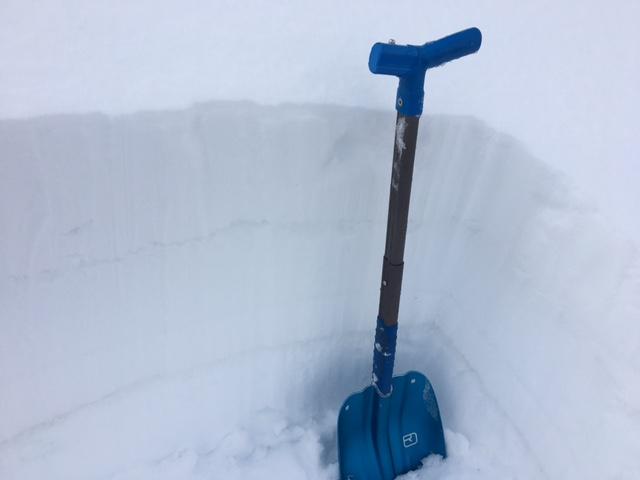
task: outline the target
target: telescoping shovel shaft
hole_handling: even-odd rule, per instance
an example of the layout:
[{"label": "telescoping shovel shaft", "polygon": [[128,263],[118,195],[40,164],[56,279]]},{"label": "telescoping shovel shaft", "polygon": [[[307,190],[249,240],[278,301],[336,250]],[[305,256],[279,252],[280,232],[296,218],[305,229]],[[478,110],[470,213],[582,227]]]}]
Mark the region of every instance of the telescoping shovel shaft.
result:
[{"label": "telescoping shovel shaft", "polygon": [[435,395],[428,379],[420,373],[411,371],[401,376],[393,377],[404,254],[413,170],[419,121],[423,109],[425,70],[475,52],[481,47],[481,33],[477,28],[471,28],[421,46],[376,43],[372,48],[369,60],[369,67],[372,73],[398,76],[399,80],[396,103],[397,114],[386,239],[374,351],[372,385],[349,397],[341,408],[338,421],[338,448],[341,480],[388,480],[421,466],[421,460],[431,454],[446,455],[442,423]]}]

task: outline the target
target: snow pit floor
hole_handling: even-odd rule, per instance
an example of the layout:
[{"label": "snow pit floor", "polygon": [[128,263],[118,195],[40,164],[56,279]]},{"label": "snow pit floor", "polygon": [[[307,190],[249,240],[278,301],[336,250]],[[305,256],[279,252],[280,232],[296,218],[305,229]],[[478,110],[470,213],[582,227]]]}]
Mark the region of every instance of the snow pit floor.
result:
[{"label": "snow pit floor", "polygon": [[[251,363],[304,362],[310,350],[326,350],[330,341],[323,341],[316,345],[284,348],[253,355],[249,363],[242,361],[239,367],[206,366],[168,378],[153,379],[125,389],[25,433],[0,447],[3,471],[11,478],[31,479],[46,478],[137,480],[243,479],[286,478],[336,479],[338,475],[335,426],[338,410],[327,409],[303,419],[298,415],[290,416],[285,409],[268,407],[250,413],[227,431],[222,425],[191,439],[184,433],[185,425],[202,417],[217,417],[216,401],[227,402],[233,399],[214,399],[214,385],[227,384]],[[517,429],[496,406],[495,399],[483,393],[476,374],[455,351],[436,347],[430,355],[420,355],[424,345],[436,344],[441,333],[432,324],[416,325],[410,340],[400,349],[408,364],[414,362],[420,367],[445,361],[453,367],[455,394],[465,399],[468,411],[458,411],[454,416],[478,415],[471,441],[465,434],[446,429],[449,459],[429,458],[422,471],[408,474],[405,478],[536,478],[543,474]],[[208,406],[199,397],[205,384],[209,385],[207,395],[211,402]],[[369,339],[352,337],[347,340],[362,345]],[[448,424],[447,411],[443,409],[444,420]],[[485,427],[487,432],[477,435]],[[362,383],[353,389],[366,386]]]}]

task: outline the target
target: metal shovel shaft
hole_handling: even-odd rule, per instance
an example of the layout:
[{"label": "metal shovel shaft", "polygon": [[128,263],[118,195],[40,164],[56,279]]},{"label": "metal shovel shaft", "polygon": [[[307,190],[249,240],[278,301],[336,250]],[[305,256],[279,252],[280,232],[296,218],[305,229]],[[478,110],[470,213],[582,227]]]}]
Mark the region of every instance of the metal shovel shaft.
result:
[{"label": "metal shovel shaft", "polygon": [[398,318],[404,262],[403,261],[406,237],[411,189],[419,120],[419,116],[406,116],[400,113],[397,115],[390,190],[385,251],[383,262],[378,318],[375,342],[373,366],[373,385],[381,396],[388,396],[391,392]]},{"label": "metal shovel shaft", "polygon": [[382,278],[378,316],[382,319],[385,325],[392,326],[398,324],[398,316],[403,268],[403,260],[406,237],[414,161],[419,121],[419,117],[411,117],[398,114],[396,124],[394,153],[390,189],[385,251],[383,265]]}]

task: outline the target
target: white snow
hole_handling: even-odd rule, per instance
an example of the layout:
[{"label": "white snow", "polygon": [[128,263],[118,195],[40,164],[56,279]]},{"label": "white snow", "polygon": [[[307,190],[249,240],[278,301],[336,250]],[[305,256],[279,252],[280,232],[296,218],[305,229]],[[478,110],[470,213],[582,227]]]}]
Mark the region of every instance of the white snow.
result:
[{"label": "white snow", "polygon": [[[3,334],[0,338],[0,479],[201,478],[336,478],[335,413],[344,397],[369,383],[395,113],[326,106],[262,107],[247,103],[205,103],[190,109],[110,117],[100,115],[62,116],[0,122],[0,221],[6,232],[0,239],[0,313]],[[415,369],[425,372],[434,384],[446,426],[451,456],[408,478],[636,478],[640,471],[636,449],[638,436],[640,276],[636,246],[611,231],[605,218],[574,195],[561,176],[530,155],[519,142],[470,117],[428,116],[423,118],[416,162],[397,356],[398,372]]]},{"label": "white snow", "polygon": [[396,151],[400,154],[405,150],[406,146],[404,139],[407,123],[405,117],[398,117],[396,124],[395,135],[395,139]]},{"label": "white snow", "polygon": [[406,1],[294,2],[180,0],[95,1],[7,0],[0,2],[0,480],[338,479],[335,426],[339,405],[349,394],[369,384],[393,147],[395,79],[370,75],[365,64],[374,41],[424,42],[473,25],[484,31],[481,53],[428,73],[414,177],[396,361],[398,373],[414,368],[427,374],[435,388],[445,425],[449,457],[428,459],[425,469],[406,475],[410,479],[640,479],[640,301],[638,128],[640,61],[637,2]]},{"label": "white snow", "polygon": [[473,115],[522,140],[533,154],[566,173],[622,227],[640,239],[640,225],[633,205],[640,204],[637,113],[640,109],[640,35],[637,28],[640,2],[625,0],[514,1],[508,0],[403,0],[402,4],[364,0],[284,1],[275,6],[264,0],[138,0],[118,3],[111,0],[3,0],[0,4],[0,118],[76,112],[122,113],[148,109],[183,108],[194,102],[214,99],[253,100],[261,103],[300,102],[325,103],[391,109],[394,105],[396,82],[392,77],[373,77],[366,69],[371,44],[393,38],[399,43],[422,43],[476,25],[484,32],[480,54],[427,73],[425,112]]}]

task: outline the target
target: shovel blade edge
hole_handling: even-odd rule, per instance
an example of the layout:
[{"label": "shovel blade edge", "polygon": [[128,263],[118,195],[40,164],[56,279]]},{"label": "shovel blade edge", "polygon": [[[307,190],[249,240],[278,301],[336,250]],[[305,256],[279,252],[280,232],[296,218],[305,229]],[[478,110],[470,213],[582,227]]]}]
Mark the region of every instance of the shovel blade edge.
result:
[{"label": "shovel blade edge", "polygon": [[341,408],[338,419],[338,451],[341,480],[391,480],[397,476],[422,467],[422,459],[432,454],[446,457],[446,449],[441,417],[434,391],[428,379],[422,373],[411,371],[403,375],[394,377],[392,382],[393,388],[391,395],[384,398],[380,397],[374,387],[370,386],[348,397]]}]

